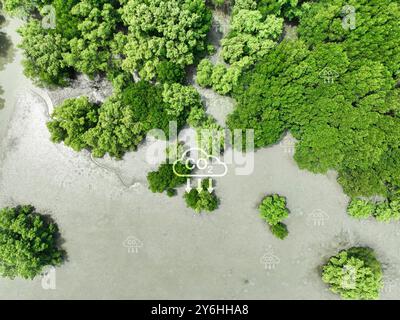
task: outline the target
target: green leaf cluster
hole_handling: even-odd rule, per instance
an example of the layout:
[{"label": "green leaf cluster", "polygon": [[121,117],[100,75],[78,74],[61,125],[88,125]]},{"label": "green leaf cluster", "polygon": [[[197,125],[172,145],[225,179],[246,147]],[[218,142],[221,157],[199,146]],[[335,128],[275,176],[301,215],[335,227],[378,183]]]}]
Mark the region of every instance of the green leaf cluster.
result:
[{"label": "green leaf cluster", "polygon": [[191,108],[188,118],[188,124],[196,130],[197,147],[201,149],[208,154],[217,156],[221,154],[224,150],[225,146],[225,131],[217,122],[211,115],[207,114],[202,104]]},{"label": "green leaf cluster", "polygon": [[189,192],[184,193],[184,197],[185,201],[188,207],[193,209],[196,213],[200,213],[204,211],[206,212],[210,212],[214,211],[218,208],[219,204],[219,200],[214,191],[210,192],[208,191],[209,185],[209,180],[202,180],[201,191],[197,189],[193,189]]},{"label": "green leaf cluster", "polygon": [[[154,193],[162,193],[166,191],[168,196],[172,197],[172,196],[176,195],[176,188],[186,183],[186,177],[181,177],[176,175],[173,168],[174,164],[169,163],[161,164],[157,171],[150,172],[147,176],[147,178],[149,185],[149,189]],[[178,172],[183,175],[192,173],[192,170],[186,167],[184,163],[177,162],[175,165],[176,172]]]},{"label": "green leaf cluster", "polygon": [[289,216],[289,211],[286,205],[286,198],[281,196],[277,194],[273,194],[265,197],[262,201],[259,207],[260,214],[261,218],[267,222],[270,227],[271,232],[278,238],[282,240],[287,237],[288,233],[287,227],[281,222]]},{"label": "green leaf cluster", "polygon": [[322,269],[322,280],[329,285],[330,290],[335,293],[340,295],[343,299],[360,300],[373,300],[378,299],[380,290],[383,286],[382,279],[382,270],[380,262],[376,258],[372,248],[354,247],[340,252],[335,256],[331,257],[327,263]]},{"label": "green leaf cluster", "polygon": [[8,207],[0,210],[0,275],[11,278],[20,277],[27,279],[31,279],[40,274],[46,266],[58,266],[63,262],[64,252],[58,247],[58,227],[46,217],[36,212],[32,206],[20,206],[16,207]]},{"label": "green leaf cluster", "polygon": [[359,199],[353,199],[348,206],[347,211],[349,215],[355,218],[361,219],[365,219],[370,217],[374,217],[380,222],[389,222],[396,221],[400,220],[400,200],[396,199],[387,199],[386,201],[375,203],[371,201]]},{"label": "green leaf cluster", "polygon": [[[62,141],[77,151],[84,149],[90,150],[95,157],[103,157],[107,152],[111,157],[121,158],[125,152],[135,150],[145,137],[147,133],[153,129],[161,130],[167,139],[169,135],[169,121],[176,121],[179,129],[183,127],[188,116],[190,106],[187,102],[187,90],[177,83],[178,90],[160,85],[153,85],[144,81],[139,82],[128,84],[126,88],[110,97],[100,106],[89,102],[87,98],[70,99],[55,108],[48,126],[52,141],[58,143]],[[189,99],[191,103],[199,103],[198,101]],[[170,90],[175,93],[173,97],[169,94]],[[195,98],[201,99],[197,95]]]},{"label": "green leaf cluster", "polygon": [[[148,81],[156,79],[160,82],[184,82],[185,67],[193,64],[197,61],[197,57],[207,50],[206,36],[211,26],[211,12],[206,6],[204,0],[77,0],[5,0],[6,9],[10,12],[19,12],[27,16],[29,22],[20,29],[22,40],[20,47],[24,50],[26,75],[43,85],[64,85],[79,72],[92,77],[105,74],[112,80],[122,81],[119,77],[129,75],[132,82],[134,72],[138,72],[141,78]],[[55,28],[43,28],[41,19],[49,13],[42,10],[45,5],[51,5],[55,12]]]},{"label": "green leaf cluster", "polygon": [[273,15],[264,16],[257,8],[256,1],[236,1],[233,10],[230,32],[221,42],[222,48],[222,56],[224,60],[229,66],[221,63],[214,65],[207,59],[203,59],[200,63],[197,70],[197,83],[203,87],[212,87],[214,91],[223,95],[229,94],[238,83],[239,78],[243,71],[250,68],[257,61],[268,53],[276,44],[283,30],[283,19]]},{"label": "green leaf cluster", "polygon": [[211,12],[206,6],[204,0],[153,0],[149,1],[135,0],[121,0],[122,7],[120,11],[124,25],[128,28],[126,45],[123,52],[124,57],[122,65],[123,69],[129,72],[137,70],[142,78],[148,80],[155,78],[160,63],[167,61],[181,68],[194,64],[197,55],[206,50],[206,36],[211,27]]}]

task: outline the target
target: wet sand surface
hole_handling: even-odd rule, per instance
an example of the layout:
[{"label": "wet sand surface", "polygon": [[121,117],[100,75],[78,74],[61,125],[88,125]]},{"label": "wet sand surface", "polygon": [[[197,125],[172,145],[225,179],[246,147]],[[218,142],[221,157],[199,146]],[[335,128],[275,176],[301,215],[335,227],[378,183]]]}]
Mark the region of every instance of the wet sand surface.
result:
[{"label": "wet sand surface", "polygon": [[[380,224],[374,221],[359,222],[348,218],[345,211],[348,200],[337,183],[335,173],[316,175],[299,170],[292,157],[290,146],[278,145],[255,153],[253,174],[239,177],[230,165],[228,175],[217,180],[216,192],[221,199],[221,207],[210,215],[196,215],[185,206],[182,196],[184,189],[180,189],[177,197],[169,198],[165,195],[152,194],[147,188],[145,176],[155,166],[146,162],[146,146],[118,161],[103,158],[100,163],[114,170],[108,170],[93,162],[87,152],[76,153],[62,145],[55,145],[50,142],[46,124],[48,118],[45,100],[33,91],[27,90],[31,85],[22,75],[18,51],[16,57],[0,75],[0,83],[7,92],[5,108],[0,113],[5,120],[9,111],[12,115],[1,143],[0,184],[0,205],[34,204],[39,212],[51,214],[59,225],[69,259],[55,273],[55,289],[44,290],[41,276],[32,281],[0,279],[0,298],[6,299],[106,299],[224,299],[337,299],[320,280],[319,266],[329,257],[341,249],[359,245],[373,247],[384,265],[385,289],[382,293],[382,299],[395,299],[400,297],[399,251],[400,229],[398,223]],[[286,221],[290,234],[285,241],[276,240],[258,215],[257,207],[263,196],[272,193],[279,193],[287,197],[291,214]],[[208,105],[211,113],[225,112],[232,102],[222,98],[218,104]],[[135,237],[142,245],[135,248],[125,247],[128,237]],[[131,188],[124,185],[115,170],[126,180],[136,182]],[[272,263],[265,263],[264,258],[271,258]]]}]

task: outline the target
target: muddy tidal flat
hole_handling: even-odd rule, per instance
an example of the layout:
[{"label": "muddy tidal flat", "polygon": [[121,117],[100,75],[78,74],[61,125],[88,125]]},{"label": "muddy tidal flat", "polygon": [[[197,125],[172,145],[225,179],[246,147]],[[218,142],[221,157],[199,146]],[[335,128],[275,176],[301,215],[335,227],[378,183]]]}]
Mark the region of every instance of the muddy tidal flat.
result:
[{"label": "muddy tidal flat", "polygon": [[[254,158],[254,172],[247,176],[237,176],[233,167],[229,167],[228,175],[217,180],[216,192],[221,199],[221,207],[212,214],[197,215],[187,208],[182,198],[183,187],[175,198],[151,193],[147,188],[146,173],[155,168],[145,160],[146,146],[134,153],[127,154],[122,161],[103,159],[96,164],[87,152],[76,153],[62,144],[56,145],[50,141],[46,125],[50,108],[48,98],[55,100],[54,92],[44,98],[22,74],[21,55],[15,47],[19,40],[15,31],[19,22],[9,21],[4,29],[12,41],[12,56],[0,74],[0,84],[4,91],[4,107],[0,112],[0,203],[2,207],[20,204],[34,204],[39,212],[51,214],[59,226],[63,239],[63,247],[68,253],[68,260],[52,274],[55,285],[47,286],[40,276],[33,281],[0,279],[0,299],[337,299],[321,281],[319,267],[338,250],[354,246],[368,246],[375,249],[384,268],[385,286],[381,299],[394,299],[400,296],[400,248],[400,227],[399,223],[381,224],[373,220],[359,223],[346,215],[347,198],[336,181],[336,174],[316,175],[299,169],[293,159],[291,151],[281,145],[257,151]],[[274,238],[258,214],[257,207],[263,197],[271,192],[286,196],[291,213],[286,222],[290,233],[285,242]],[[232,108],[232,101],[220,97],[217,103],[208,105],[209,113],[225,115],[228,108]],[[141,244],[133,249],[127,245],[127,239],[136,238]],[[85,93],[86,88],[69,95]]]}]

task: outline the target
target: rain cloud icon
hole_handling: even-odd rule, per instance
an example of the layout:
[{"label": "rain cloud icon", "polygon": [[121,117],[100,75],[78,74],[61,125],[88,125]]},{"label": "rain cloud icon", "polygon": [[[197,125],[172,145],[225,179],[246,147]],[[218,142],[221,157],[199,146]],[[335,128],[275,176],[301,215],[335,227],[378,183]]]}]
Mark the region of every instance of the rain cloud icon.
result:
[{"label": "rain cloud icon", "polygon": [[[194,178],[213,177],[221,177],[225,176],[228,172],[228,168],[226,164],[217,157],[209,154],[203,150],[195,148],[188,150],[183,154],[181,158],[174,162],[173,167],[174,174],[180,177]],[[193,170],[197,169],[201,172],[186,174],[188,173],[179,172],[179,167],[177,167],[177,163],[182,163],[189,169]],[[197,156],[193,156],[194,153]]]}]

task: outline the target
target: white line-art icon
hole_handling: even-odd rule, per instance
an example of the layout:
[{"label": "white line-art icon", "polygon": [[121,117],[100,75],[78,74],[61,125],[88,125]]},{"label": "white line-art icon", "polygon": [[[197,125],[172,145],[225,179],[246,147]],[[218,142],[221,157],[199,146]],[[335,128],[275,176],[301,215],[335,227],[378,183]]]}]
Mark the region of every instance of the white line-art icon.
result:
[{"label": "white line-art icon", "polygon": [[[197,182],[197,186],[196,190],[200,193],[204,192],[208,192],[211,194],[214,192],[215,188],[213,183],[213,179],[209,178],[208,181],[208,188],[205,190],[204,191],[203,184],[203,179],[199,178]],[[192,186],[192,182],[190,178],[187,178],[187,184],[186,189],[185,189],[187,193],[190,193],[192,189],[193,190]]]},{"label": "white line-art icon", "polygon": [[341,285],[343,289],[349,289],[347,290],[355,289],[356,287],[356,271],[357,271],[355,267],[351,265],[345,265],[342,270],[343,274],[342,281]]},{"label": "white line-art icon", "polygon": [[134,236],[130,236],[123,242],[123,246],[127,248],[129,253],[138,253],[139,249],[143,247],[143,242],[135,237]]},{"label": "white line-art icon", "polygon": [[[220,177],[225,176],[228,172],[228,168],[226,164],[217,157],[212,155],[207,154],[203,149],[193,148],[186,151],[185,152],[180,159],[176,160],[173,165],[173,170],[175,174],[180,177],[193,178]],[[183,172],[179,172],[179,168],[176,167],[178,163],[184,164],[187,169],[192,170],[198,169],[201,172],[193,173],[193,172],[188,174]]]},{"label": "white line-art icon", "polygon": [[342,20],[342,25],[343,29],[348,30],[352,30],[356,29],[356,10],[354,6],[349,5],[345,5],[344,7],[343,5],[342,11],[341,13],[343,17]]},{"label": "white line-art icon", "polygon": [[316,209],[318,210],[315,210],[309,214],[308,213],[308,218],[309,222],[313,224],[315,226],[324,226],[326,221],[329,219],[329,215],[327,213],[320,209]]},{"label": "white line-art icon", "polygon": [[291,155],[294,154],[295,150],[296,142],[293,138],[288,135],[286,135],[282,140],[280,143],[280,145],[283,149],[285,151],[283,152]]},{"label": "white line-art icon", "polygon": [[55,290],[56,288],[56,270],[54,267],[50,267],[42,276],[41,285],[44,290]]},{"label": "white line-art icon", "polygon": [[320,72],[319,76],[323,79],[325,84],[333,84],[336,78],[337,79],[339,77],[339,73],[332,69],[328,67],[326,67]]},{"label": "white line-art icon", "polygon": [[46,5],[42,8],[41,12],[43,16],[42,21],[42,25],[43,29],[55,29],[56,27],[56,11],[53,5]]},{"label": "white line-art icon", "polygon": [[280,260],[274,253],[272,246],[270,246],[266,249],[266,253],[260,258],[260,263],[264,265],[265,269],[269,270],[273,270],[280,262]]}]

